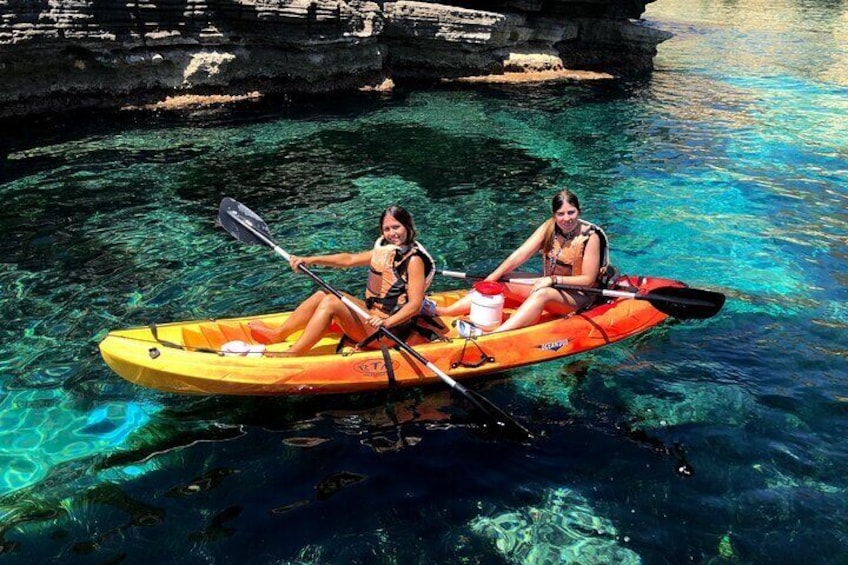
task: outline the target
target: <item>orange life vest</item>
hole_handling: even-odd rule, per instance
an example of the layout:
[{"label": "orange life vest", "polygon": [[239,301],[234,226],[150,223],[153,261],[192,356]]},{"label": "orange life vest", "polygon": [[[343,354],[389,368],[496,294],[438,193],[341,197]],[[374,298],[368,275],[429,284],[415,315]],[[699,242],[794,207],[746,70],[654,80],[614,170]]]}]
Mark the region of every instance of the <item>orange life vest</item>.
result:
[{"label": "orange life vest", "polygon": [[601,228],[594,224],[581,219],[579,232],[572,239],[568,240],[559,228],[555,226],[554,240],[551,249],[543,255],[543,272],[545,276],[555,275],[572,276],[578,276],[582,274],[582,266],[587,244],[592,234],[597,233],[601,241],[601,262],[600,269],[602,273],[609,264],[609,256],[606,236]]},{"label": "orange life vest", "polygon": [[370,309],[378,309],[389,315],[395,312],[408,301],[408,278],[407,269],[409,260],[414,256],[420,256],[425,266],[425,289],[430,285],[435,274],[435,262],[423,246],[417,241],[408,246],[400,247],[393,245],[384,245],[383,239],[378,239],[373,250],[368,281],[366,287],[366,306]]}]

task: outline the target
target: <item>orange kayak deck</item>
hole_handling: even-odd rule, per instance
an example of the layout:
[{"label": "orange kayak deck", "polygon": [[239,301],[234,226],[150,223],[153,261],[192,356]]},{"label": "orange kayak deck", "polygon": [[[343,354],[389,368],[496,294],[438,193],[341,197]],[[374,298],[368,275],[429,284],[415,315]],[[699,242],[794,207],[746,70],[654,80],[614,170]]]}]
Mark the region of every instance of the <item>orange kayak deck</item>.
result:
[{"label": "orange kayak deck", "polygon": [[[348,347],[337,352],[342,333],[330,331],[308,354],[296,357],[276,357],[259,354],[234,355],[221,352],[222,344],[236,340],[254,343],[247,328],[248,321],[260,319],[273,326],[281,323],[290,313],[238,318],[169,323],[156,326],[156,338],[149,327],[116,330],[109,333],[100,344],[101,355],[111,370],[132,383],[170,393],[216,395],[293,395],[342,394],[385,389],[390,385],[387,365],[380,350],[354,350]],[[664,321],[667,315],[655,309],[648,300],[617,298],[565,317],[546,315],[535,325],[511,331],[487,334],[470,341],[458,336],[449,317],[440,318],[448,331],[441,340],[416,345],[415,349],[444,372],[458,380],[565,357],[598,348],[644,332]],[[421,386],[438,382],[440,378],[405,352],[390,347],[391,366],[397,386]],[[669,279],[631,276],[622,278],[622,283],[643,293],[662,287],[686,285]],[[429,297],[446,306],[466,295],[466,290],[435,293]],[[293,334],[286,342],[269,346],[268,351],[285,351],[298,334]],[[516,305],[507,303],[504,315],[510,315]]]}]

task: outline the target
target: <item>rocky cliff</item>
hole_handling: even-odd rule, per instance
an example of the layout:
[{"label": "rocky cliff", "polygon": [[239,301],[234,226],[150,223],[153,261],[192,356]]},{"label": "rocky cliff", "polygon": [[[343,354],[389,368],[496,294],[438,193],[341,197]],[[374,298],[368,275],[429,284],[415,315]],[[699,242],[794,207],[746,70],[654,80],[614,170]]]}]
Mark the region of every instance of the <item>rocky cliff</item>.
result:
[{"label": "rocky cliff", "polygon": [[509,70],[592,69],[620,75],[650,70],[657,45],[671,34],[644,26],[638,21],[648,0],[446,0],[441,2],[338,0],[0,0],[0,117],[89,106],[119,107],[172,94],[308,93],[360,88],[390,79],[397,83],[474,75],[499,74]]}]

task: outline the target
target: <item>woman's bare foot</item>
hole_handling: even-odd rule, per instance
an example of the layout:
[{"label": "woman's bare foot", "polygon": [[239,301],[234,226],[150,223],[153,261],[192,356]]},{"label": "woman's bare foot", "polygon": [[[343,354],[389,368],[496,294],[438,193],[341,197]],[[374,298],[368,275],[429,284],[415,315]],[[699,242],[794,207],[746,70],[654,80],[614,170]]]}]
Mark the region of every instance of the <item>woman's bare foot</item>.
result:
[{"label": "woman's bare foot", "polygon": [[282,341],[279,331],[258,320],[249,321],[247,325],[254,340],[258,342],[266,345]]}]

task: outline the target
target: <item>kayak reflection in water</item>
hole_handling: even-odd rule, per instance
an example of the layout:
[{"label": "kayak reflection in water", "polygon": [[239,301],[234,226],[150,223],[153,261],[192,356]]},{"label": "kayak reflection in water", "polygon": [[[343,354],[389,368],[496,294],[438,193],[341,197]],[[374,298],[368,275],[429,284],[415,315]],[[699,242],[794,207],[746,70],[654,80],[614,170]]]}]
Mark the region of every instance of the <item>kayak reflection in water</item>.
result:
[{"label": "kayak reflection in water", "polygon": [[321,289],[300,304],[284,323],[276,327],[271,327],[261,321],[251,321],[248,325],[254,339],[265,344],[280,342],[296,331],[304,330],[288,351],[273,354],[278,356],[303,354],[313,347],[325,334],[335,320],[348,338],[358,343],[366,340],[382,327],[390,328],[400,339],[407,339],[414,329],[421,310],[425,292],[435,273],[434,261],[424,247],[416,241],[416,232],[411,214],[400,206],[389,206],[382,214],[380,220],[380,237],[373,248],[359,253],[342,253],[319,256],[290,256],[290,267],[297,272],[300,265],[308,267],[316,265],[340,268],[371,266],[364,301],[346,294],[351,300],[371,312],[371,317],[365,321],[332,294]]},{"label": "kayak reflection in water", "polygon": [[[528,284],[507,283],[505,293],[510,298],[521,301],[521,305],[507,321],[490,331],[497,332],[525,327],[537,323],[544,309],[555,314],[564,315],[590,306],[594,300],[594,295],[577,291],[551,288],[555,285],[597,286],[599,280],[609,265],[606,237],[601,228],[580,218],[581,212],[578,196],[568,190],[562,190],[552,198],[552,217],[539,226],[530,237],[486,277],[485,281],[497,281],[521,266],[537,252],[541,252],[543,260],[543,276],[536,279],[532,286]],[[436,315],[456,316],[468,313],[473,299],[470,294],[449,306],[436,308]],[[458,321],[458,330],[463,337],[473,337],[483,334],[483,330],[465,321]]]}]

